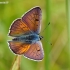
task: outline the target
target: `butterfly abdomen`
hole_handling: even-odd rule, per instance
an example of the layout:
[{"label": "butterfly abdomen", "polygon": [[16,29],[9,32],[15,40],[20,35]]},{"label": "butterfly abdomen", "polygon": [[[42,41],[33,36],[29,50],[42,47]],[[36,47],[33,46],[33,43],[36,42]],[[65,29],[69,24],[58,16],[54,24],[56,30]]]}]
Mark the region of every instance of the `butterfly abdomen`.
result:
[{"label": "butterfly abdomen", "polygon": [[12,40],[14,41],[22,41],[26,40],[25,37],[17,37]]},{"label": "butterfly abdomen", "polygon": [[28,43],[31,44],[32,42],[33,41],[25,38],[18,37],[20,38],[16,37],[18,38],[15,38],[12,40],[16,42],[17,41],[21,42],[20,41],[24,43]]},{"label": "butterfly abdomen", "polygon": [[31,35],[26,35],[14,38],[13,41],[19,41],[27,43],[33,43],[40,40],[39,35],[33,34],[29,34]]}]

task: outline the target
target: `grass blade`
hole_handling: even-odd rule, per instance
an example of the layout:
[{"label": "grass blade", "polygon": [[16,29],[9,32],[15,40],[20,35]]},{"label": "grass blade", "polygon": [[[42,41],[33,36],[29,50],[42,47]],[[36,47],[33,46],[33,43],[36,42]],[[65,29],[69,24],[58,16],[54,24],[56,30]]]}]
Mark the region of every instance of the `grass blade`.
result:
[{"label": "grass blade", "polygon": [[66,9],[67,15],[68,27],[68,40],[69,52],[69,70],[70,70],[70,0],[66,0]]},{"label": "grass blade", "polygon": [[16,55],[15,59],[12,66],[11,70],[20,70],[20,64],[21,56],[20,55]]}]

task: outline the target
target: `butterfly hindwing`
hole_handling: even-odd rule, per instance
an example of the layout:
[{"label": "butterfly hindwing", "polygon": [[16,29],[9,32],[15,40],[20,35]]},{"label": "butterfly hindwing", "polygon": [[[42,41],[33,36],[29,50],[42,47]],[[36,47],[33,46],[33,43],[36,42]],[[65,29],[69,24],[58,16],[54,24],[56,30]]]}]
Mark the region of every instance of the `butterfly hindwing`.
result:
[{"label": "butterfly hindwing", "polygon": [[24,53],[30,48],[30,44],[28,44],[16,41],[8,41],[10,48],[15,54],[19,54],[19,55]]},{"label": "butterfly hindwing", "polygon": [[14,41],[16,42],[13,41],[9,41],[9,45],[11,49],[15,54],[20,54],[18,55],[24,54],[25,57],[36,60],[42,60],[44,55],[43,51],[42,44],[39,40],[38,42],[32,44],[28,44],[20,42]]},{"label": "butterfly hindwing", "polygon": [[29,50],[28,48],[27,52],[24,53],[24,56],[34,60],[42,60],[44,55],[43,51],[42,44],[39,40],[38,42],[31,44]]},{"label": "butterfly hindwing", "polygon": [[29,11],[22,17],[22,21],[25,22],[30,29],[32,31],[38,34],[40,33],[41,23],[40,24],[41,20],[41,11],[40,7],[36,7],[34,8]]}]

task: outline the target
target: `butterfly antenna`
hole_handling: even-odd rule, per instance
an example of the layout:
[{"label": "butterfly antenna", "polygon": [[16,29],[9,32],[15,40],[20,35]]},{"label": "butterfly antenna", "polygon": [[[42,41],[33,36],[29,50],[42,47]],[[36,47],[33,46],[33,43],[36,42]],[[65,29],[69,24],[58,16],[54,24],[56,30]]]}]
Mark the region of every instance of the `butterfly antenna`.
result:
[{"label": "butterfly antenna", "polygon": [[53,44],[51,43],[48,41],[47,42],[45,38],[43,38],[44,42],[46,42],[51,45]]},{"label": "butterfly antenna", "polygon": [[50,21],[46,27],[45,27],[43,31],[42,30],[40,34],[43,33],[50,23]]}]

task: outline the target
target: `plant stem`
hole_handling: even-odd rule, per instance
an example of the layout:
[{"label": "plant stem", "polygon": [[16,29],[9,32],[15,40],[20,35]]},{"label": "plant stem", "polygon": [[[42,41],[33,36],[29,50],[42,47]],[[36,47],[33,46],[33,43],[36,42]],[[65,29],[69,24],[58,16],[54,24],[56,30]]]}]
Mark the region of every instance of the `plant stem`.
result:
[{"label": "plant stem", "polygon": [[[46,46],[45,49],[45,70],[49,70],[50,62],[49,58],[50,46],[48,43],[47,45],[44,46]],[[50,0],[46,0],[46,26],[49,22],[50,24]],[[51,34],[50,29],[48,26],[46,33],[47,31],[46,36],[46,37],[49,42],[50,36],[50,32]]]},{"label": "plant stem", "polygon": [[15,59],[11,68],[11,70],[19,70],[20,68],[20,64],[21,56],[20,55],[16,55]]},{"label": "plant stem", "polygon": [[67,15],[68,27],[68,40],[69,52],[69,70],[70,70],[70,0],[66,0],[66,9]]}]

